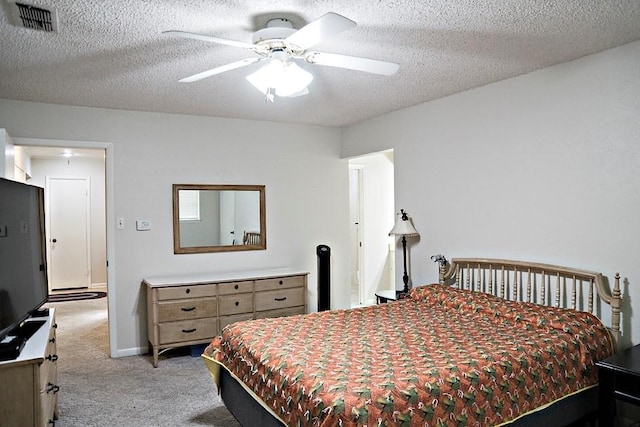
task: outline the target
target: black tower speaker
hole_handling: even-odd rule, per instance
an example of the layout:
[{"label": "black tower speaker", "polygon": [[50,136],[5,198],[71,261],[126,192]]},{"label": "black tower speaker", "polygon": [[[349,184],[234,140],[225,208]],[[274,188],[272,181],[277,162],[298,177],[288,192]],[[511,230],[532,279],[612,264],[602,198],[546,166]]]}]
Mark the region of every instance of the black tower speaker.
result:
[{"label": "black tower speaker", "polygon": [[331,250],[329,246],[325,245],[318,245],[316,249],[318,260],[318,276],[317,280],[318,292],[318,311],[330,310],[330,262]]}]

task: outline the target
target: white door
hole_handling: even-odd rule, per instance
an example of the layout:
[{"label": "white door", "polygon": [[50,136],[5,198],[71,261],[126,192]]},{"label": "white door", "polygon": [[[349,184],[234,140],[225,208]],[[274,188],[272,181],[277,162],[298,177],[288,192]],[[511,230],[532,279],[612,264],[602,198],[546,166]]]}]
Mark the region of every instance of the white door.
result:
[{"label": "white door", "polygon": [[234,245],[242,243],[242,235],[237,235],[235,228],[235,191],[220,191],[220,245]]},{"label": "white door", "polygon": [[90,283],[89,258],[89,178],[47,178],[47,187],[49,198],[49,281],[52,290],[88,287]]}]

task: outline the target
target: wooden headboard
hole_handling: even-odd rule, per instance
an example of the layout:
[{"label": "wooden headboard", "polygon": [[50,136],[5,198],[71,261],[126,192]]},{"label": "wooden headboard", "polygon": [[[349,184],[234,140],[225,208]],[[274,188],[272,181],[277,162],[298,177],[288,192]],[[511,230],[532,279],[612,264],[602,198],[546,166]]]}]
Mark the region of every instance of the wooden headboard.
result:
[{"label": "wooden headboard", "polygon": [[621,294],[619,282],[620,276],[616,272],[612,292],[605,284],[601,273],[547,264],[497,259],[465,258],[454,258],[449,262],[443,255],[433,255],[432,260],[439,263],[439,280],[441,284],[450,284],[463,289],[492,294],[509,300],[530,302],[536,304],[566,308],[589,312],[601,318],[602,307],[600,300],[611,307],[611,323],[609,328],[617,346],[620,342],[620,318]]}]

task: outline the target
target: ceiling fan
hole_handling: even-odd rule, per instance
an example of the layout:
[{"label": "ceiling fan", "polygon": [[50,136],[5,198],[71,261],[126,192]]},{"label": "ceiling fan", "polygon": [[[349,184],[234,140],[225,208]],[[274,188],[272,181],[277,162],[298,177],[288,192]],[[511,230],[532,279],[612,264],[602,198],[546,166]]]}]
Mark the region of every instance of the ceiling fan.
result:
[{"label": "ceiling fan", "polygon": [[205,71],[183,78],[179,82],[193,82],[225,72],[266,61],[265,65],[246,78],[266,96],[266,101],[273,101],[275,96],[288,97],[303,95],[308,93],[307,87],[313,78],[311,74],[296,65],[296,61],[304,61],[308,63],[341,68],[383,75],[393,75],[400,66],[395,63],[373,59],[330,53],[309,51],[308,49],[323,41],[357,25],[354,21],[336,13],[329,12],[297,30],[293,28],[291,21],[281,18],[269,20],[266,27],[255,32],[251,43],[226,39],[212,36],[175,30],[164,31],[165,34],[215,43],[251,50],[259,56],[241,60]]}]

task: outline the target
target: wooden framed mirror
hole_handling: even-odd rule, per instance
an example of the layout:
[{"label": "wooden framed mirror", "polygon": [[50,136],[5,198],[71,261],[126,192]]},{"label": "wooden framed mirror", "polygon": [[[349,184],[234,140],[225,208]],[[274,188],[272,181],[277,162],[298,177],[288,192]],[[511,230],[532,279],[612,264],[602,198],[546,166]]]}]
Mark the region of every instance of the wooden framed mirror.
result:
[{"label": "wooden framed mirror", "polygon": [[266,238],[265,185],[219,185],[173,184],[173,233],[175,254],[262,250],[266,250]]}]

